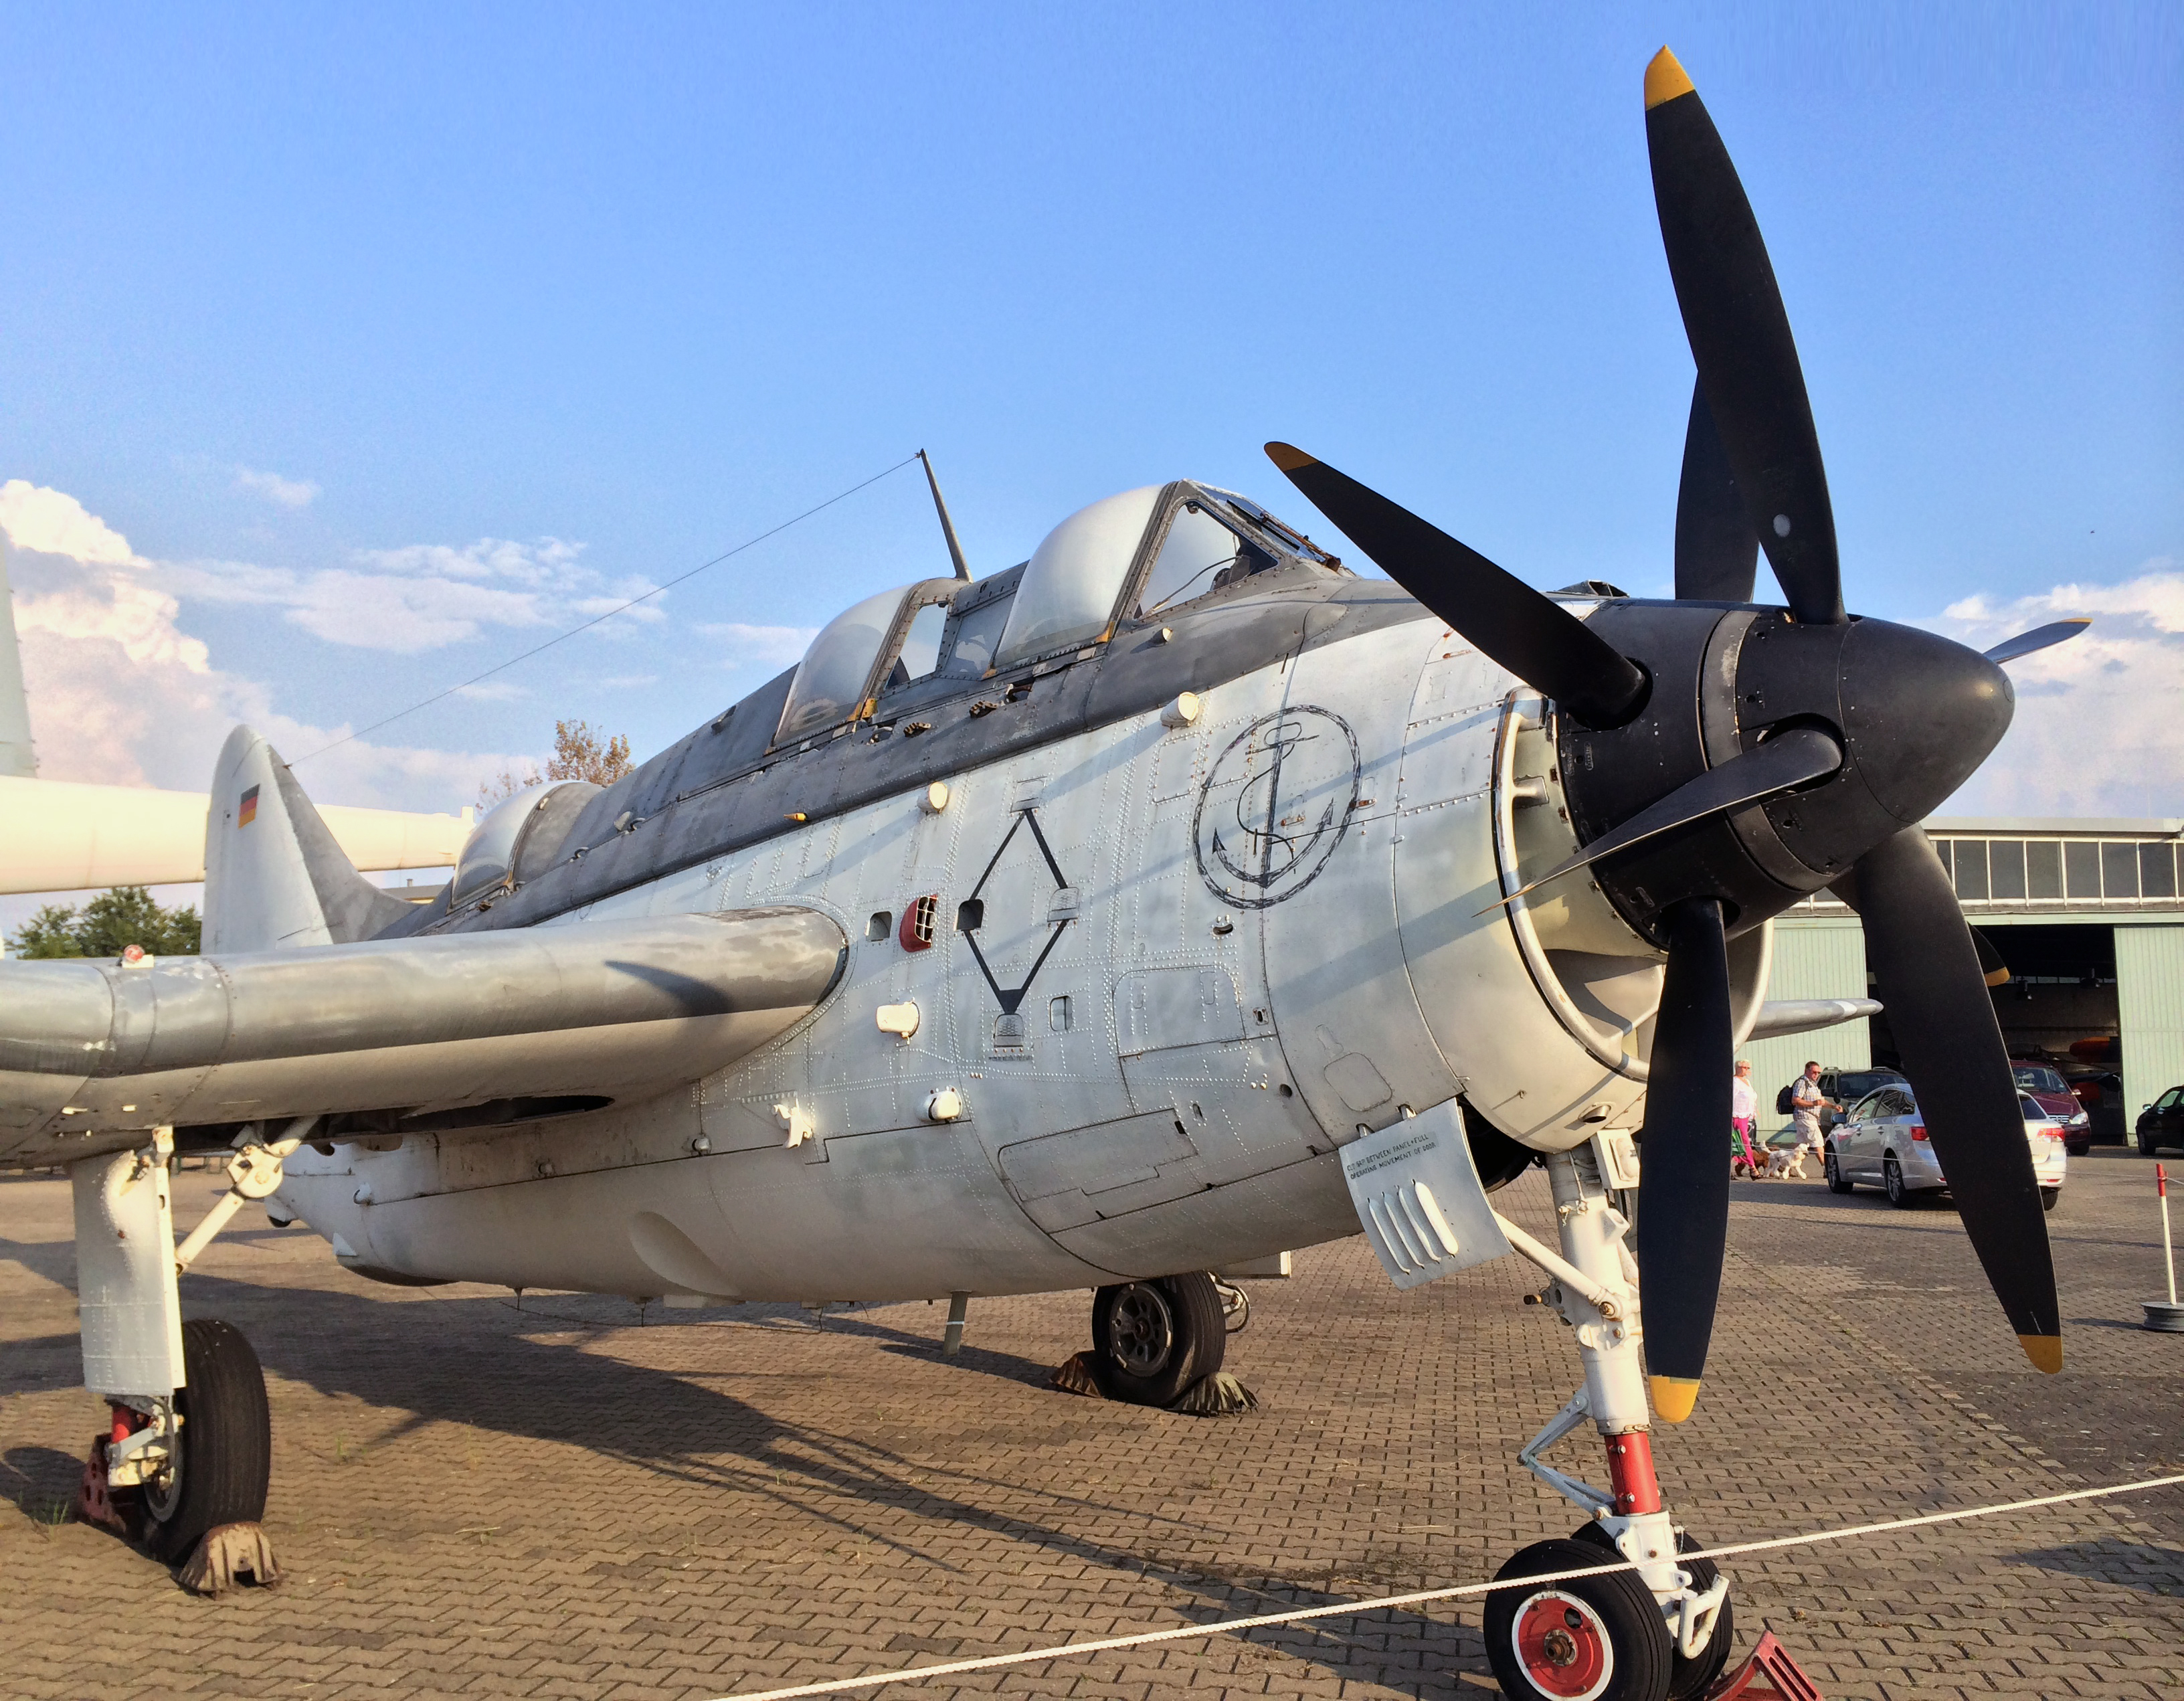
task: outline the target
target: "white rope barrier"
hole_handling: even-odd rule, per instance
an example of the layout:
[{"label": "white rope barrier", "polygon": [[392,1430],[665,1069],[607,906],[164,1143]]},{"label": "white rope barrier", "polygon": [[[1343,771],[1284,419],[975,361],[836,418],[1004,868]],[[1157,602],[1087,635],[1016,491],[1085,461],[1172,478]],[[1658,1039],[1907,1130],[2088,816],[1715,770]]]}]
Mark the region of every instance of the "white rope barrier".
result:
[{"label": "white rope barrier", "polygon": [[[1263,1627],[1329,1618],[1357,1616],[1382,1610],[1481,1594],[1516,1586],[1513,1581],[1477,1583],[1160,1630],[756,1692],[738,1692],[717,1701],[780,1701],[865,1689],[1168,1642],[1206,1637]],[[1789,1536],[1721,1546],[1677,1555],[1679,1560],[1718,1559],[1859,1537],[2184,1485],[2184,1472],[2126,1483]],[[1531,1587],[1636,1568],[1625,1560],[1525,1577],[1521,1582]]]}]

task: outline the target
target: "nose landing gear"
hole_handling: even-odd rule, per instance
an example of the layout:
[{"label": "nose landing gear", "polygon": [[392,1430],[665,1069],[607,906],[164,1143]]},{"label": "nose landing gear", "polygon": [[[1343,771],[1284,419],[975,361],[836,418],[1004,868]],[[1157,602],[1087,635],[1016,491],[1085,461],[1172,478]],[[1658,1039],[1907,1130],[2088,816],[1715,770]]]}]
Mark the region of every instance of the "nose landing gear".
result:
[{"label": "nose landing gear", "polygon": [[[1521,1464],[1591,1516],[1570,1540],[1539,1542],[1515,1554],[1496,1575],[1513,1586],[1489,1594],[1485,1616],[1486,1654],[1504,1693],[1533,1701],[1693,1701],[1713,1685],[1726,1663],[1734,1631],[1727,1582],[1709,1561],[1679,1561],[1696,1543],[1669,1519],[1652,1466],[1635,1262],[1623,1241],[1630,1227],[1604,1180],[1598,1149],[1591,1144],[1546,1158],[1557,1219],[1560,1259],[1542,1263],[1553,1278],[1544,1294],[1576,1336],[1585,1385],[1518,1454]],[[1540,1455],[1591,1419],[1606,1448],[1611,1487],[1604,1491],[1546,1464]],[[1593,1567],[1620,1557],[1630,1569],[1525,1587],[1525,1580]],[[1542,1260],[1546,1250],[1511,1231],[1512,1243]]]}]

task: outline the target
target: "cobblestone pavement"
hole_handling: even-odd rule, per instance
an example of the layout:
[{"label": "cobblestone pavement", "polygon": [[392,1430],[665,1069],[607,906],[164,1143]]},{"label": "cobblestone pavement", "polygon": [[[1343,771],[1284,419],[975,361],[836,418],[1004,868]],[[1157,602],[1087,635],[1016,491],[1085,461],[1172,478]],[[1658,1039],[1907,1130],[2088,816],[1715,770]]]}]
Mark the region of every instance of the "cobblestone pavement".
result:
[{"label": "cobblestone pavement", "polygon": [[[910,1303],[811,1316],[782,1306],[649,1316],[621,1300],[376,1286],[343,1274],[308,1232],[244,1227],[220,1239],[185,1281],[185,1310],[244,1327],[267,1365],[277,1453],[269,1522],[290,1581],[204,1602],[112,1538],[57,1520],[102,1408],[78,1386],[65,1183],[0,1180],[0,1692],[25,1697],[104,1695],[698,1697],[1485,1577],[1518,1545],[1570,1530],[1575,1517],[1516,1466],[1513,1452],[1575,1386],[1575,1355],[1514,1259],[1401,1297],[1356,1240],[1301,1253],[1295,1280],[1253,1285],[1254,1319],[1228,1359],[1266,1407],[1234,1420],[1195,1419],[1051,1393],[1043,1378],[1087,1336],[1084,1293],[975,1302],[963,1355],[937,1357],[943,1308]],[[2133,1478],[2184,1456],[2184,1341],[2130,1328],[2159,1278],[2149,1164],[2103,1151],[2077,1164],[2052,1226],[2064,1286],[2070,1369],[2054,1380],[2026,1370],[1947,1207],[1906,1213],[1807,1183],[1738,1184],[1732,1254],[1709,1380],[1695,1419],[1658,1440],[1671,1503],[1702,1537],[1752,1539]],[[2184,1493],[2174,1491],[1741,1559],[1733,1565],[1740,1648],[1771,1626],[1830,1697],[2184,1695]],[[1054,1662],[882,1694],[1454,1696],[1492,1693],[1472,1602]],[[1499,1196],[1512,1215],[1546,1233],[1546,1190],[1536,1172]],[[214,1179],[189,1173],[179,1191],[186,1222],[213,1196]],[[1583,1438],[1563,1444],[1589,1475],[1597,1465]]]}]

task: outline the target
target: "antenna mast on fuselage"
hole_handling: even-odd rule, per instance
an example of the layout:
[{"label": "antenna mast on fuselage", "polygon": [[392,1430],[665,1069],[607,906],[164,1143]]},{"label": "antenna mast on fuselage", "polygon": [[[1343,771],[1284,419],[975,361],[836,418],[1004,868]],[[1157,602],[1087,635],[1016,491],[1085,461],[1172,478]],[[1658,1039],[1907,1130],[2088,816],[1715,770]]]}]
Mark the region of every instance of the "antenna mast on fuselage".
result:
[{"label": "antenna mast on fuselage", "polygon": [[958,579],[967,583],[972,578],[928,456],[922,448],[917,453],[926,472],[939,519],[953,564],[955,575]]}]

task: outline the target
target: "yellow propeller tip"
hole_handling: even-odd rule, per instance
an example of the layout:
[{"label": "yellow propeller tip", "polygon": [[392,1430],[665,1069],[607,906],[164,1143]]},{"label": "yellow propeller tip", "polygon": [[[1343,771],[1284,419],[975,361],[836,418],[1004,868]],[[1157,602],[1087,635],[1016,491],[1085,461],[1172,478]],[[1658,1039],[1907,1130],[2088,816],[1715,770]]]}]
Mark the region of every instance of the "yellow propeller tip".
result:
[{"label": "yellow propeller tip", "polygon": [[1645,77],[1645,106],[1648,111],[1669,101],[1695,92],[1693,83],[1671,51],[1665,45],[1649,63]]},{"label": "yellow propeller tip", "polygon": [[1286,473],[1295,472],[1317,465],[1317,459],[1288,443],[1277,441],[1265,443],[1265,451],[1279,469]]},{"label": "yellow propeller tip", "polygon": [[2045,1374],[2059,1374],[2063,1366],[2062,1339],[2059,1336],[2020,1334],[2017,1338],[2022,1349],[2035,1368]]},{"label": "yellow propeller tip", "polygon": [[1988,973],[1984,978],[1986,984],[1991,988],[2008,984],[2011,979],[2010,971],[2004,967]]},{"label": "yellow propeller tip", "polygon": [[1692,1413],[1701,1385],[1701,1380],[1657,1375],[1648,1375],[1649,1395],[1656,1414],[1667,1423],[1678,1424],[1685,1421]]}]

